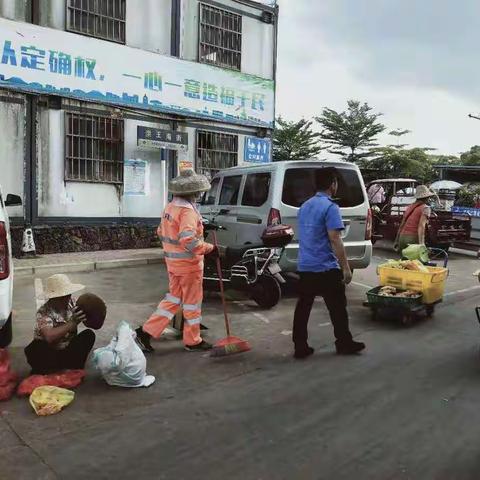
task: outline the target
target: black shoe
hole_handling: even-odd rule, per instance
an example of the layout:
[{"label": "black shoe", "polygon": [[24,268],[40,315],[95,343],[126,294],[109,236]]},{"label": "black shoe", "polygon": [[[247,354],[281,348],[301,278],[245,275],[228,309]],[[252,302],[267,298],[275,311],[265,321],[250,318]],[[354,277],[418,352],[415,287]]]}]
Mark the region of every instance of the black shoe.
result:
[{"label": "black shoe", "polygon": [[213,347],[211,344],[203,340],[201,340],[203,341],[199,344],[191,346],[187,345],[184,346],[185,350],[190,352],[201,351],[207,351],[212,349]]},{"label": "black shoe", "polygon": [[352,340],[353,341],[351,341],[347,343],[343,343],[339,344],[340,343],[336,342],[336,351],[338,355],[353,355],[358,353],[365,349],[366,345],[362,342],[356,342]]},{"label": "black shoe", "polygon": [[314,349],[311,347],[307,346],[306,348],[302,349],[295,349],[294,356],[294,358],[299,359],[304,359],[310,356],[314,353]]},{"label": "black shoe", "polygon": [[151,338],[151,337],[148,333],[144,332],[142,327],[139,327],[135,330],[136,334],[136,341],[138,345],[142,350],[144,352],[150,353],[155,351],[150,342]]}]

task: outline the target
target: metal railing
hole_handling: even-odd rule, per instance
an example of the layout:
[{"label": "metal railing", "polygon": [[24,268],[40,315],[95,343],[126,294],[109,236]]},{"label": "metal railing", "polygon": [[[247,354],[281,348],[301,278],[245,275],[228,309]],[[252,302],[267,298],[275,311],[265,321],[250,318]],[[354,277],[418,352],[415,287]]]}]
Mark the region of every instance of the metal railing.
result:
[{"label": "metal railing", "polygon": [[124,44],[126,40],[125,30],[126,28],[126,0],[67,0],[67,30],[102,39]]},{"label": "metal railing", "polygon": [[196,169],[198,173],[202,173],[211,178],[220,170],[236,166],[238,162],[238,136],[236,135],[206,131],[197,130],[197,139],[196,146],[197,154]]},{"label": "metal railing", "polygon": [[65,130],[65,180],[87,182],[117,184],[123,184],[124,152],[123,146],[124,132],[123,120],[100,116],[66,113]]},{"label": "metal railing", "polygon": [[242,17],[234,13],[205,4],[200,3],[199,24],[199,62],[206,63],[241,71],[242,31]]}]

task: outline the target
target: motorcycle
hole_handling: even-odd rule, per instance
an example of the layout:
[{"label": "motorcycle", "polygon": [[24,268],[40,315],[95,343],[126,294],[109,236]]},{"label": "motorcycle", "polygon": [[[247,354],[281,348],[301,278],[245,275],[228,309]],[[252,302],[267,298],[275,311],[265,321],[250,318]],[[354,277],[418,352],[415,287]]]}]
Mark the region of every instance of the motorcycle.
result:
[{"label": "motorcycle", "polygon": [[[293,239],[293,230],[290,226],[278,225],[266,229],[263,235],[261,244],[250,244],[238,246],[226,247],[221,259],[223,281],[226,288],[247,292],[252,300],[256,302],[258,306],[268,309],[278,304],[282,295],[280,285],[284,283],[279,262],[285,248]],[[215,261],[206,259],[204,273],[204,290],[217,290],[219,281]],[[226,228],[214,222],[204,219],[205,240],[209,241],[209,233],[213,231],[226,230]]]}]

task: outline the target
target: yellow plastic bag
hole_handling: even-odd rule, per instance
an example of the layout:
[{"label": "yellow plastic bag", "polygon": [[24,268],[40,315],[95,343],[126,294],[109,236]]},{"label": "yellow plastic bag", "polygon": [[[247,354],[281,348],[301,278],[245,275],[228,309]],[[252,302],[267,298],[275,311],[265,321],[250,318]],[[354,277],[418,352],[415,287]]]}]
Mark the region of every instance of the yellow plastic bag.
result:
[{"label": "yellow plastic bag", "polygon": [[73,401],[75,395],[73,391],[66,389],[53,386],[40,386],[33,390],[33,391],[29,398],[30,403],[36,414],[40,416],[43,416],[55,414],[59,412]]}]

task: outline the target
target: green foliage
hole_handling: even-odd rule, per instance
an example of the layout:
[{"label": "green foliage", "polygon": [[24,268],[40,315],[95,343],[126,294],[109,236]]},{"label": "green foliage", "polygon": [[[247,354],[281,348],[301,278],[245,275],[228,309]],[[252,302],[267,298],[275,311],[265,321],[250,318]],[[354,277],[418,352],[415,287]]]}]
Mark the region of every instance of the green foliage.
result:
[{"label": "green foliage", "polygon": [[429,181],[432,174],[432,165],[429,156],[423,148],[416,148],[408,149],[389,147],[375,148],[375,158],[361,161],[362,167],[375,169],[377,178],[392,178],[399,177],[416,179],[423,182]]},{"label": "green foliage", "polygon": [[460,158],[454,155],[429,155],[429,156],[431,160],[432,164],[445,165],[461,165]]},{"label": "green foliage", "polygon": [[372,108],[366,103],[361,104],[359,101],[349,100],[347,111],[339,112],[329,108],[324,108],[320,117],[316,117],[317,122],[322,126],[323,130],[321,137],[328,147],[330,152],[341,156],[348,161],[355,162],[372,155],[371,148],[377,146],[376,140],[376,136],[384,131],[386,127],[378,120],[381,114],[376,113],[372,113]]},{"label": "green foliage", "polygon": [[469,186],[465,186],[460,189],[457,193],[457,198],[455,202],[456,205],[467,207],[475,207],[480,198],[480,186],[471,185]]},{"label": "green foliage", "polygon": [[[435,156],[426,153],[434,149],[426,147],[422,148],[414,148],[406,149],[407,144],[398,144],[372,149],[372,154],[375,154],[374,158],[362,161],[362,167],[374,169],[377,178],[410,178],[418,180],[424,183],[430,183],[435,177],[435,173],[433,169],[434,160]],[[389,135],[395,136],[399,139],[411,131],[398,129],[389,132]]]},{"label": "green foliage", "polygon": [[476,146],[471,147],[471,149],[467,152],[461,154],[460,159],[462,165],[469,166],[475,166],[480,165],[480,146],[476,145]]},{"label": "green foliage", "polygon": [[323,149],[320,143],[320,133],[314,132],[311,127],[313,122],[303,119],[296,121],[286,121],[280,117],[276,119],[276,124],[273,136],[273,161],[286,160],[299,160],[312,158],[319,154]]}]

